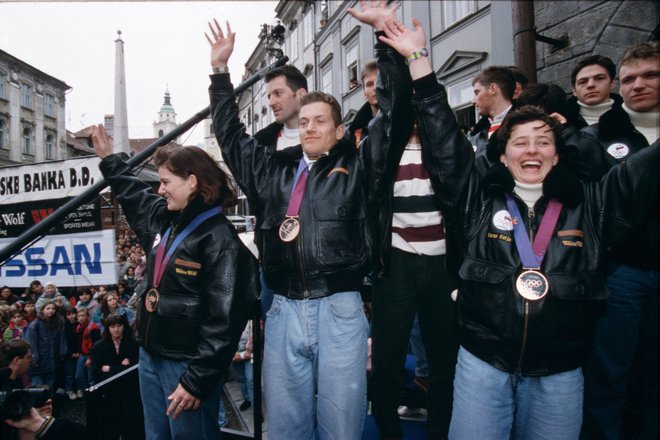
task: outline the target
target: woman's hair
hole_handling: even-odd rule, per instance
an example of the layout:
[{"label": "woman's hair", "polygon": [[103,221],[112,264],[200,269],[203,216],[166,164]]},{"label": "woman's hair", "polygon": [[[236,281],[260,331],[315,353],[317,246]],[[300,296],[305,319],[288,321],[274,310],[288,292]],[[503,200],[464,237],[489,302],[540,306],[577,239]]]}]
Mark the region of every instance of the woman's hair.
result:
[{"label": "woman's hair", "polygon": [[[100,306],[102,314],[105,317],[113,313],[110,309],[108,305],[108,298],[112,296],[114,296],[118,301],[119,297],[117,291],[113,290],[111,290],[104,296]],[[119,307],[119,304],[116,306]]]},{"label": "woman's hair", "polygon": [[[61,323],[60,318],[57,312],[57,307],[54,301],[48,298],[43,304],[41,309],[38,313],[38,319],[44,322],[45,326],[49,328],[53,328],[59,331],[61,327]],[[48,318],[45,317],[44,312],[45,308],[50,305],[51,305],[55,308],[56,312],[52,317]]]},{"label": "woman's hair", "polygon": [[114,325],[122,325],[124,328],[124,335],[130,335],[130,329],[128,321],[126,315],[111,314],[104,319],[104,327],[102,333],[102,338],[106,341],[110,342],[112,338],[109,328]]},{"label": "woman's hair", "polygon": [[499,155],[504,154],[508,140],[509,140],[514,128],[519,125],[535,121],[542,122],[550,127],[554,135],[555,147],[557,154],[561,157],[565,152],[565,148],[561,134],[561,125],[553,118],[533,106],[527,105],[508,113],[497,132],[496,131],[498,151]]},{"label": "woman's hair", "polygon": [[195,175],[197,180],[197,188],[190,198],[200,196],[206,204],[212,204],[219,201],[227,208],[236,205],[237,201],[236,193],[229,180],[228,176],[208,154],[198,147],[184,147],[169,145],[159,149],[155,155],[154,162],[157,167],[165,167],[172,173],[181,178],[186,179],[191,175]]}]

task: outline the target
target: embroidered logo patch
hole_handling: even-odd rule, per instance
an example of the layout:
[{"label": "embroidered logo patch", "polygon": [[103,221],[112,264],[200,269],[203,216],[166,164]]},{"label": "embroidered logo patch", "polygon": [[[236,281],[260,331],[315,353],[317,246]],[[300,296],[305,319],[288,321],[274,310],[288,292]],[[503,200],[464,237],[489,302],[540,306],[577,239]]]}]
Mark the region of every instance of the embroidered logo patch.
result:
[{"label": "embroidered logo patch", "polygon": [[616,159],[621,159],[625,157],[629,154],[629,147],[622,143],[614,143],[609,146],[606,151],[613,157]]},{"label": "embroidered logo patch", "polygon": [[495,227],[500,230],[509,231],[513,230],[512,216],[510,214],[507,210],[500,210],[494,214],[492,222]]}]

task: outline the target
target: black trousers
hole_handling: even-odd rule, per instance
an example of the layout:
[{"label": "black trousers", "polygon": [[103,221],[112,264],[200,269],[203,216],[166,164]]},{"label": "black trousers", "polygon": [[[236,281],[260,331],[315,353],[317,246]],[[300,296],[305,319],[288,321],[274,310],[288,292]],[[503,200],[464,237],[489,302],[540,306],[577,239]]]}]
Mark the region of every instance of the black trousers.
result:
[{"label": "black trousers", "polygon": [[429,389],[427,395],[427,411],[428,415],[427,430],[430,438],[446,437],[451,417],[453,394],[453,382],[458,346],[455,333],[456,307],[450,296],[456,285],[456,281],[445,269],[445,256],[423,256],[392,249],[390,272],[387,276],[373,280],[372,309],[373,366],[372,373],[372,409],[381,437],[403,438],[397,410],[403,384],[402,375],[412,324],[416,313],[418,313],[422,338],[426,350],[429,367]]}]

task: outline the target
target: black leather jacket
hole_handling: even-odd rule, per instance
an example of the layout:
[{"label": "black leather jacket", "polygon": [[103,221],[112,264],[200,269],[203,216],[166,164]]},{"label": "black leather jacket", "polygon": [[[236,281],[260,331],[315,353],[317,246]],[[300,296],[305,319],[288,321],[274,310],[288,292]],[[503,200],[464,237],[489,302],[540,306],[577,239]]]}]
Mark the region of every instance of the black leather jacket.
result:
[{"label": "black leather jacket", "polygon": [[[590,167],[596,172],[601,173],[596,177],[601,178],[611,167],[627,161],[636,154],[648,148],[648,141],[633,125],[628,114],[621,105],[617,105],[602,115],[597,123],[582,129],[580,139],[582,143],[579,148],[583,151],[591,151],[585,157],[583,162],[585,167]],[[644,216],[631,239],[618,244],[608,243],[608,253],[611,260],[618,264],[623,264],[645,270],[660,271],[660,202],[656,199],[651,203],[649,215]],[[594,147],[586,144],[594,138],[598,144]]]},{"label": "black leather jacket", "polygon": [[[542,220],[549,198],[555,197],[563,203],[563,208],[541,268],[548,278],[551,291],[543,299],[533,302],[525,300],[514,291],[514,282],[522,267],[513,238],[512,228],[497,220],[508,216],[504,192],[512,192],[514,184],[511,174],[499,163],[483,174],[475,167],[473,150],[456,134],[459,130],[446,98],[444,88],[436,83],[432,90],[422,93],[416,84],[414,104],[428,172],[441,182],[439,196],[449,238],[452,237],[459,264],[459,292],[458,299],[460,342],[468,351],[497,368],[509,372],[520,371],[523,375],[542,376],[578,368],[589,354],[595,324],[603,307],[606,295],[604,246],[606,242],[617,242],[625,239],[630,231],[647,212],[658,196],[658,170],[660,163],[660,144],[628,160],[626,165],[613,168],[599,183],[583,184],[561,160],[545,178],[542,197],[523,219],[527,229],[533,234]],[[527,206],[517,198],[520,211],[527,214]]]},{"label": "black leather jacket", "polygon": [[[156,312],[149,314],[144,305],[144,294],[137,304],[137,340],[151,354],[174,360],[189,360],[189,366],[180,379],[181,385],[194,396],[203,398],[210,394],[220,381],[230,363],[259,291],[257,261],[242,243],[224,215],[220,214],[203,222],[179,244],[170,259],[158,288],[159,298]],[[199,214],[211,208],[196,197],[179,213],[167,211],[165,199],[153,193],[148,185],[134,176],[118,155],[110,155],[101,161],[100,168],[120,203],[130,225],[143,245],[150,243],[153,234],[162,234],[172,224],[175,236]],[[146,280],[153,280],[156,245],[148,255]]]},{"label": "black leather jacket", "polygon": [[[210,98],[214,129],[226,163],[250,202],[264,217],[261,227],[262,262],[267,285],[276,293],[294,298],[316,298],[343,291],[357,291],[370,268],[372,244],[370,219],[368,215],[383,184],[389,144],[389,133],[370,133],[378,148],[365,145],[358,149],[349,141],[342,139],[323,157],[316,162],[310,172],[300,211],[301,232],[293,242],[285,243],[279,239],[278,230],[285,217],[295,174],[302,155],[302,147],[293,147],[273,154],[245,132],[245,127],[239,122],[235,96],[228,74],[211,75]],[[391,74],[399,72],[394,60],[400,58],[390,50],[382,49],[379,53],[381,80],[389,83],[387,90],[398,89]],[[392,117],[382,111],[379,117]]]}]

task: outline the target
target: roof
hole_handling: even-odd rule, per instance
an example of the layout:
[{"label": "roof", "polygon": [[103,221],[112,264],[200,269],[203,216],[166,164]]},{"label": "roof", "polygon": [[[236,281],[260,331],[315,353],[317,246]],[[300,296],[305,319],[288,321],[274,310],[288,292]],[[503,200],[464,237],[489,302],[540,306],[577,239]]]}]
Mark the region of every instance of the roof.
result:
[{"label": "roof", "polygon": [[63,81],[48,74],[42,71],[20,59],[15,57],[7,52],[0,49],[0,57],[4,57],[14,62],[18,63],[27,68],[29,72],[35,75],[45,77],[52,82],[56,83],[65,90],[68,90],[72,88]]}]

